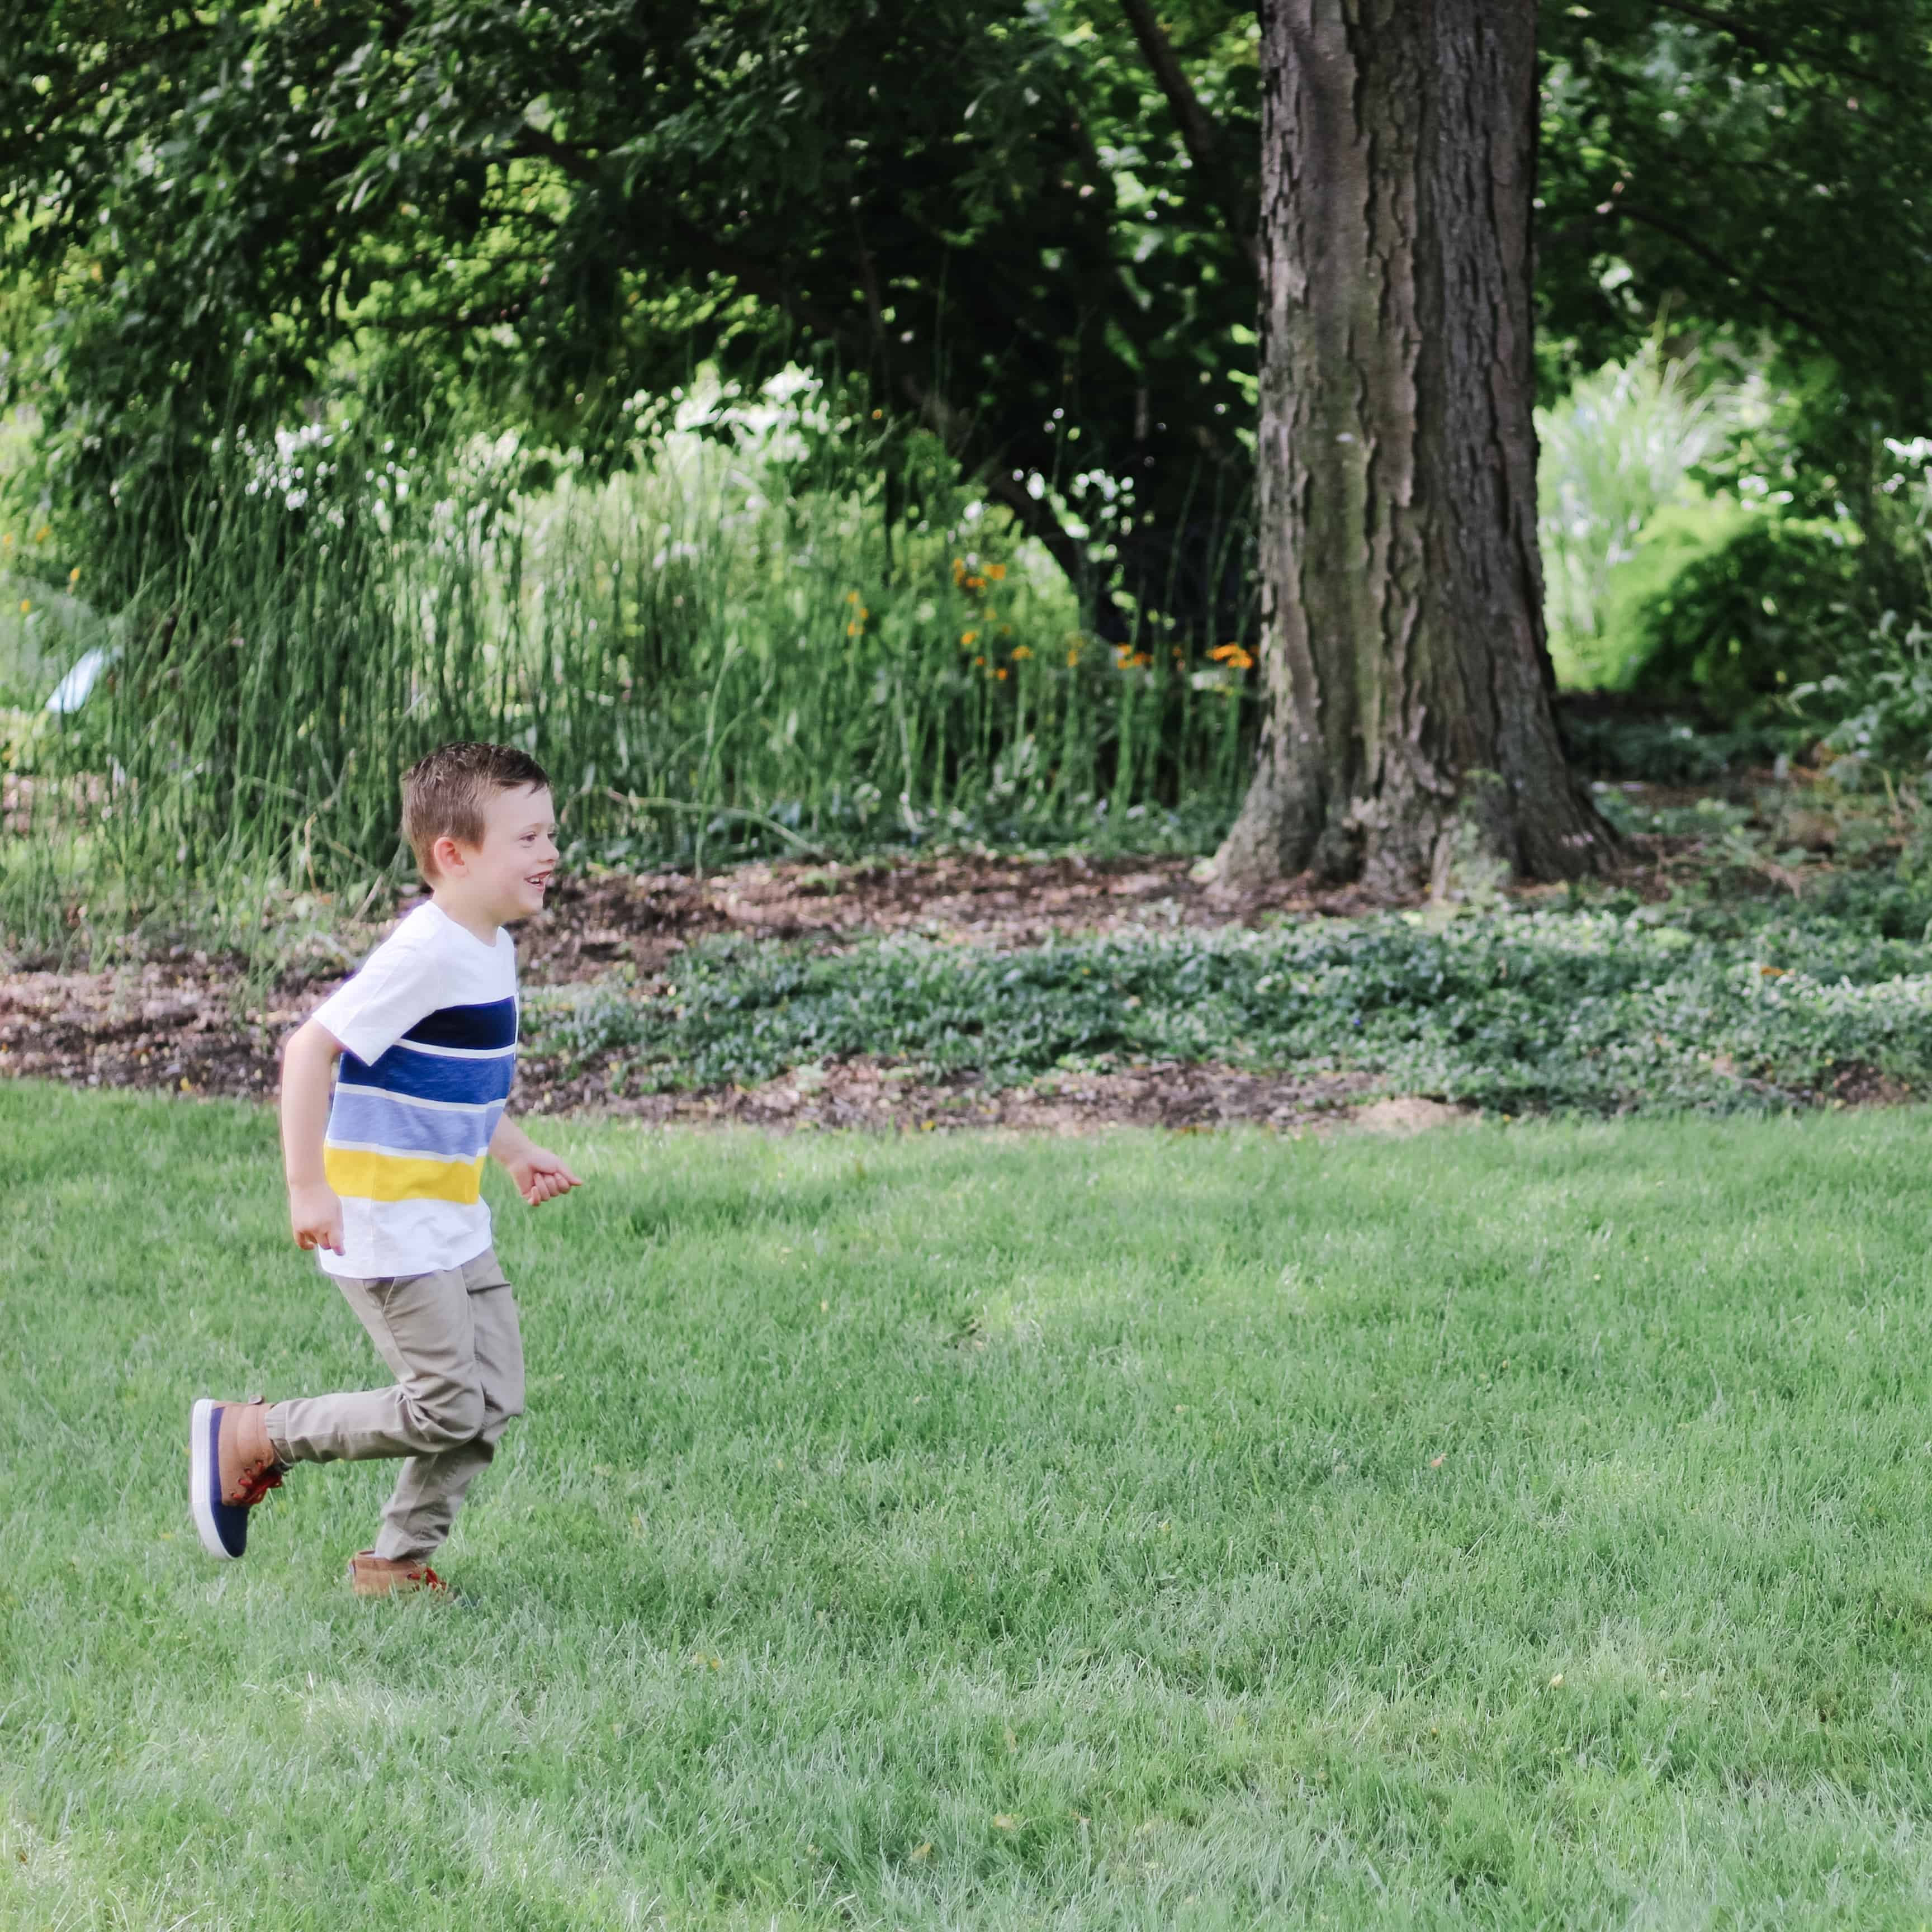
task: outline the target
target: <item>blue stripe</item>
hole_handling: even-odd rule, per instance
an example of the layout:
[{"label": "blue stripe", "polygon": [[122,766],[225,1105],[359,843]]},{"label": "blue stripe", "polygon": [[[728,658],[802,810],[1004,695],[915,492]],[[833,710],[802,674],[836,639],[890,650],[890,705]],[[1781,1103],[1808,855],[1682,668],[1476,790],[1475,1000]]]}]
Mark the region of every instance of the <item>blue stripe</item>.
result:
[{"label": "blue stripe", "polygon": [[334,1144],[376,1146],[393,1151],[458,1160],[472,1160],[484,1153],[504,1108],[496,1103],[481,1114],[443,1112],[403,1104],[378,1089],[352,1086],[338,1088],[329,1118],[326,1138]]},{"label": "blue stripe", "polygon": [[514,1081],[516,1058],[512,1052],[489,1058],[469,1060],[418,1052],[400,1043],[388,1049],[371,1065],[345,1050],[338,1064],[338,1085],[382,1089],[409,1097],[475,1104],[507,1101]]},{"label": "blue stripe", "polygon": [[450,1006],[430,1013],[410,1030],[404,1038],[423,1045],[482,1051],[501,1050],[515,1045],[518,1036],[516,1000],[513,997],[490,1003]]}]

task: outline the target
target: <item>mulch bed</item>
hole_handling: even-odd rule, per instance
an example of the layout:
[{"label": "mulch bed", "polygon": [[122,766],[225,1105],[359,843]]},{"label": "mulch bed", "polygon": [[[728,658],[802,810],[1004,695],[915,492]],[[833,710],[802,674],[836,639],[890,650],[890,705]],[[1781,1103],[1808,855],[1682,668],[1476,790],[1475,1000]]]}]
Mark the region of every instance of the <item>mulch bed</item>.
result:
[{"label": "mulch bed", "polygon": [[1322,891],[1288,886],[1270,892],[1237,896],[1196,879],[1186,858],[1096,860],[1072,856],[1031,861],[966,854],[895,862],[750,864],[700,880],[682,874],[657,873],[564,882],[544,918],[519,930],[524,976],[533,983],[562,983],[594,976],[620,960],[651,974],[694,938],[726,933],[834,946],[861,937],[910,932],[951,942],[1014,949],[1036,946],[1059,934],[1104,933],[1126,926],[1220,926],[1292,914],[1360,914],[1376,903],[1352,889]]},{"label": "mulch bed", "polygon": [[[1268,893],[1236,896],[1197,878],[1186,858],[1022,860],[962,853],[896,862],[749,864],[704,878],[661,872],[561,881],[545,914],[518,934],[525,984],[553,986],[592,981],[626,966],[646,986],[693,940],[732,932],[836,950],[866,936],[902,933],[1004,949],[1036,946],[1054,934],[1245,925],[1280,916],[1356,915],[1378,908],[1360,892],[1294,884]],[[520,1067],[518,1106],[524,1113],[596,1111],[670,1123],[911,1130],[988,1126],[1069,1132],[1118,1123],[1196,1128],[1247,1120],[1292,1130],[1345,1118],[1370,1082],[1364,1076],[1259,1075],[1204,1064],[1163,1064],[988,1092],[972,1081],[923,1084],[891,1078],[894,1070],[856,1061],[764,1085],[612,1100],[592,1076],[568,1076],[531,1058]],[[0,974],[0,1076],[44,1078],[84,1088],[132,1088],[267,1099],[275,1090],[278,1044],[381,934],[382,923],[344,928],[293,965],[257,1004],[237,1000],[239,964],[182,949],[110,971],[20,970]],[[1642,891],[1671,856],[1660,846],[1634,882]]]}]

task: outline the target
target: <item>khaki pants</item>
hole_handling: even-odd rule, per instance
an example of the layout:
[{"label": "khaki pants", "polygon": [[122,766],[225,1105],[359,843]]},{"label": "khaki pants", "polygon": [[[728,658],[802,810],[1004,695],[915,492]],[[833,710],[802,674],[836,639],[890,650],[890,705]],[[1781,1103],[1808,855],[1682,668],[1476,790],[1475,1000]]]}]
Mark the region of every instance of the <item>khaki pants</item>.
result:
[{"label": "khaki pants", "polygon": [[490,1249],[458,1268],[430,1274],[372,1280],[333,1277],[398,1381],[393,1388],[278,1402],[268,1409],[266,1421],[272,1445],[284,1462],[406,1457],[374,1547],[383,1558],[426,1559],[442,1544],[470,1482],[490,1462],[507,1421],[524,1411],[524,1375],[518,1312],[512,1292]]}]

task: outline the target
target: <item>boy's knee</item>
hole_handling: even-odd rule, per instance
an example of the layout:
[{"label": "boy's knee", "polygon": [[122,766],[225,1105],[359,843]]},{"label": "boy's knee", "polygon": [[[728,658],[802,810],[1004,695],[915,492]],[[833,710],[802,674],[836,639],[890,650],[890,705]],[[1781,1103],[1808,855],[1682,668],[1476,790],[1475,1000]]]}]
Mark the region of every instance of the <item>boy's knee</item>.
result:
[{"label": "boy's knee", "polygon": [[454,1448],[472,1440],[483,1428],[485,1414],[484,1394],[479,1384],[452,1382],[436,1383],[414,1390],[418,1429],[426,1448],[436,1451]]}]

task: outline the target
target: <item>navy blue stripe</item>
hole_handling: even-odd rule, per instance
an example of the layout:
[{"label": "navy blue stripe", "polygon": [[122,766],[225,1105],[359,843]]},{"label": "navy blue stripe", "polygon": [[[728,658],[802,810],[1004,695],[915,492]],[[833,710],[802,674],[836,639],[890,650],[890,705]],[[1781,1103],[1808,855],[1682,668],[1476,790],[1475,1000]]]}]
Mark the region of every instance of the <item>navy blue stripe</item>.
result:
[{"label": "navy blue stripe", "polygon": [[454,1006],[433,1012],[409,1030],[404,1038],[423,1045],[481,1051],[500,1050],[514,1045],[518,1037],[516,1003],[513,997],[487,1004]]},{"label": "navy blue stripe", "polygon": [[478,1060],[454,1058],[414,1052],[406,1045],[400,1044],[388,1049],[371,1065],[345,1050],[338,1064],[338,1082],[348,1085],[380,1088],[406,1097],[476,1104],[507,1100],[514,1081],[515,1063],[513,1054]]}]

